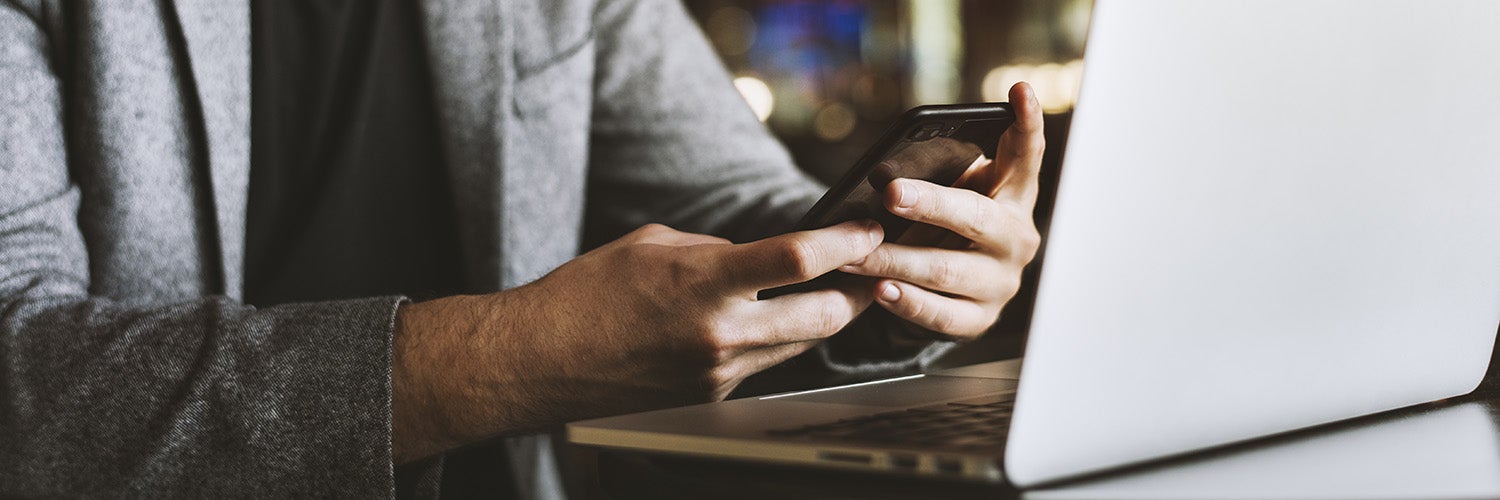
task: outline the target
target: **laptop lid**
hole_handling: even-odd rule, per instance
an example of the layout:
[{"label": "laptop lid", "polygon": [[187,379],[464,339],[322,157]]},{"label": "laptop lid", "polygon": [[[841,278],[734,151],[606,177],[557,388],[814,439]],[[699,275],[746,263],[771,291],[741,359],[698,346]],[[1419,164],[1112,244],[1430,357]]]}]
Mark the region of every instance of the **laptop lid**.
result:
[{"label": "laptop lid", "polygon": [[1027,485],[1466,393],[1482,379],[1500,320],[1500,62],[1500,3],[1489,0],[1267,0],[1254,2],[1187,0],[1097,0],[1089,36],[1081,94],[1073,120],[1005,460],[1010,480]]}]

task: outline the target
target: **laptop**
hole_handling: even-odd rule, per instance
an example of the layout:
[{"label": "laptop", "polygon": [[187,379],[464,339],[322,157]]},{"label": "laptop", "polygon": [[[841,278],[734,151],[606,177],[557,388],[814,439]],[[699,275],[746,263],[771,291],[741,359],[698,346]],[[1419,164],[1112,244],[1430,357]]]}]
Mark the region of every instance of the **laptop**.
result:
[{"label": "laptop", "polygon": [[1090,29],[1080,93],[1072,123],[1023,358],[888,380],[570,423],[570,441],[583,445],[836,468],[1036,485],[1468,393],[1483,379],[1500,320],[1500,66],[1500,3],[1489,0],[1270,0],[1255,2],[1187,0],[1096,0]]},{"label": "laptop", "polygon": [[1264,440],[1220,452],[1198,454],[1186,459],[1023,492],[1020,500],[1298,499],[1500,499],[1500,434],[1500,414],[1493,413],[1494,399],[1369,418],[1335,430]]}]

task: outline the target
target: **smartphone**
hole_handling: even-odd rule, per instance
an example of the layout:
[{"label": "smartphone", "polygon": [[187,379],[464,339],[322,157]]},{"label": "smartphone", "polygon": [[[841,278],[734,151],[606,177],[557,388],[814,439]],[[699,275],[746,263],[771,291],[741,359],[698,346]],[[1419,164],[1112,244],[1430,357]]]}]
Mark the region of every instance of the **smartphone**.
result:
[{"label": "smartphone", "polygon": [[995,156],[1000,136],[1013,123],[1014,115],[1007,103],[976,103],[971,104],[933,105],[914,108],[903,114],[830,190],[823,196],[797,224],[796,230],[818,229],[857,219],[874,219],[884,227],[886,242],[898,239],[912,222],[889,213],[883,206],[883,193],[888,183],[897,178],[915,178],[950,187],[977,161]]},{"label": "smartphone", "polygon": [[[794,230],[811,230],[859,219],[872,219],[883,225],[885,241],[896,241],[912,226],[913,222],[890,213],[884,208],[883,193],[888,183],[898,178],[922,179],[940,185],[951,186],[976,162],[995,157],[1000,137],[1015,119],[1012,110],[1007,102],[918,106],[903,114],[853,166],[810,210],[798,223]],[[765,298],[829,286],[828,280],[841,273],[834,272],[809,282],[762,291],[760,297]]]}]

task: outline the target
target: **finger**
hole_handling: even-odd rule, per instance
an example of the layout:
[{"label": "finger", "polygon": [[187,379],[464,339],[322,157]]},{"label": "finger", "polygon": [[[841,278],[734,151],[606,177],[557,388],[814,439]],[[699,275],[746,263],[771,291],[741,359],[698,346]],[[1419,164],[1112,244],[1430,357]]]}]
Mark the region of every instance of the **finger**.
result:
[{"label": "finger", "polygon": [[836,288],[791,294],[745,304],[737,317],[741,324],[755,325],[744,330],[743,336],[733,340],[735,347],[746,351],[775,345],[824,339],[840,330],[867,308],[873,299],[868,281],[855,286],[846,285]]},{"label": "finger", "polygon": [[997,313],[991,312],[976,302],[964,299],[947,297],[911,284],[892,280],[882,280],[877,283],[876,302],[893,314],[923,328],[961,340],[973,339],[983,334],[996,319]]},{"label": "finger", "polygon": [[976,176],[976,178],[989,177],[990,183],[985,186],[995,186],[981,191],[999,197],[1012,199],[1028,207],[1035,205],[1038,189],[1037,181],[1045,146],[1042,111],[1033,88],[1027,82],[1019,82],[1010,89],[1009,97],[1016,119],[1001,136],[996,159],[987,167],[989,176]]},{"label": "finger", "polygon": [[[970,247],[970,241],[946,229],[924,224],[918,224],[912,226],[896,239],[897,243],[915,246],[926,246],[939,248],[958,249]],[[982,176],[992,162],[988,157],[980,156],[975,161],[954,184],[954,186],[975,191],[987,195],[993,192],[996,186],[994,182],[985,183],[981,180],[976,180],[977,176]]]},{"label": "finger", "polygon": [[1007,217],[998,201],[968,189],[944,187],[917,179],[898,179],[890,184],[884,197],[886,208],[893,214],[911,220],[950,230],[982,247],[1000,249],[1006,248],[1005,230],[1007,225]]},{"label": "finger", "polygon": [[822,229],[795,232],[744,244],[728,246],[715,256],[724,264],[722,268],[724,285],[734,290],[755,291],[811,280],[843,265],[863,258],[883,240],[883,232],[879,224],[869,220],[848,222]]},{"label": "finger", "polygon": [[940,249],[887,243],[880,246],[861,262],[840,267],[840,271],[852,274],[903,281],[931,290],[953,295],[974,298],[985,298],[990,295],[995,295],[994,277],[1002,275],[1004,271],[1002,263],[993,257],[972,251]]}]

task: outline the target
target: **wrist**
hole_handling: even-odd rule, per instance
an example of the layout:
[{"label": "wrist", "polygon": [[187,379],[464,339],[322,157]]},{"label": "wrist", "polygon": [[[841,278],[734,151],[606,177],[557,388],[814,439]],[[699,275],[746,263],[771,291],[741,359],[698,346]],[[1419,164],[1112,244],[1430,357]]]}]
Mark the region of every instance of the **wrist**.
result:
[{"label": "wrist", "polygon": [[447,378],[440,372],[446,368],[440,364],[451,335],[441,330],[452,324],[439,320],[442,316],[441,310],[447,308],[446,298],[419,303],[405,303],[398,307],[393,335],[391,384],[392,390],[392,456],[394,463],[404,463],[437,454],[463,443],[452,423],[453,401],[447,401],[442,385]]}]

